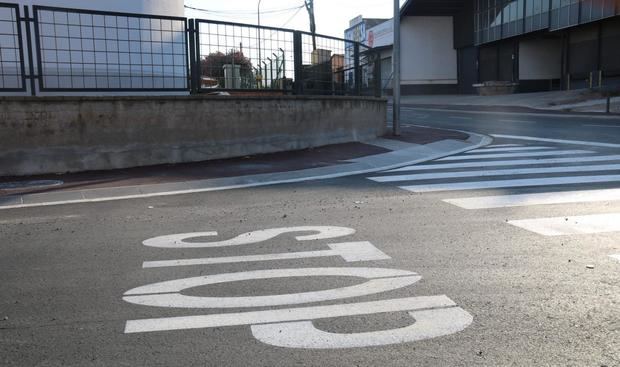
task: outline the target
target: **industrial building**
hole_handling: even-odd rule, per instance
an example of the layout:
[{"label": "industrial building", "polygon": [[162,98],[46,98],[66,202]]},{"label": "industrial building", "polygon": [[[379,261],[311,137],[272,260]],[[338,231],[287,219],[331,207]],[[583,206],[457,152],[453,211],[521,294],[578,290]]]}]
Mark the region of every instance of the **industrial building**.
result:
[{"label": "industrial building", "polygon": [[[492,81],[511,82],[517,92],[529,92],[620,85],[620,0],[408,0],[401,8],[401,88],[403,94],[458,93],[475,93],[477,84]],[[390,55],[384,55],[383,59],[390,59]],[[390,74],[383,70],[384,76]]]}]

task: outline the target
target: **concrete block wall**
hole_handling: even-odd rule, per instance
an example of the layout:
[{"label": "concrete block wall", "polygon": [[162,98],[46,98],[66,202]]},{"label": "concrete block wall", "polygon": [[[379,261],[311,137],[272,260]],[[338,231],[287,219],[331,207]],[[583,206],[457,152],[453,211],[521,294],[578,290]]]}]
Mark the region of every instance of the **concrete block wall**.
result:
[{"label": "concrete block wall", "polygon": [[332,144],[367,140],[383,134],[386,126],[386,100],[363,97],[323,97],[301,96],[259,97],[232,97],[179,96],[167,97],[0,97],[0,176],[39,174],[111,169],[160,164],[190,162],[302,149]]}]

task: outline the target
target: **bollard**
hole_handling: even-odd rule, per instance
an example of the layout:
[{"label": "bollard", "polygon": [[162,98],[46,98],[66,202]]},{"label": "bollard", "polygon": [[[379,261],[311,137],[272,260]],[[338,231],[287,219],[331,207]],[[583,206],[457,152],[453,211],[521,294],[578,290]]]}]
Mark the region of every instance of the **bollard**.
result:
[{"label": "bollard", "polygon": [[610,113],[611,105],[611,95],[609,95],[607,96],[606,105],[606,113],[608,114]]}]

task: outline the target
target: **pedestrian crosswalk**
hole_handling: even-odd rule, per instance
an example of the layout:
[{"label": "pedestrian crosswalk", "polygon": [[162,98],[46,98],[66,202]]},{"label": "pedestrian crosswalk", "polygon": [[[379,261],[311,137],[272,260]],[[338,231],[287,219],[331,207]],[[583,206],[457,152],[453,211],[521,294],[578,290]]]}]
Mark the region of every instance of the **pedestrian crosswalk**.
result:
[{"label": "pedestrian crosswalk", "polygon": [[519,220],[514,220],[507,222],[513,225],[545,236],[556,236],[576,234],[587,234],[613,232],[620,231],[620,213],[613,213],[611,214],[604,214],[564,217],[542,218]]},{"label": "pedestrian crosswalk", "polygon": [[458,161],[479,159],[502,158],[525,157],[539,157],[546,156],[569,155],[583,154],[594,153],[593,151],[585,150],[553,150],[555,151],[535,152],[529,152],[525,153],[521,152],[497,153],[485,154],[464,155],[452,156],[440,159],[437,161]]},{"label": "pedestrian crosswalk", "polygon": [[442,201],[455,205],[464,209],[486,209],[540,205],[580,203],[614,201],[620,201],[620,189],[602,189],[600,190],[567,191],[509,195],[487,196],[468,198],[445,199]]},{"label": "pedestrian crosswalk", "polygon": [[461,163],[441,164],[431,164],[410,166],[384,171],[384,173],[431,170],[436,169],[470,168],[483,167],[512,166],[535,165],[547,165],[552,164],[575,163],[594,162],[613,161],[620,160],[620,155],[602,155],[598,156],[562,158],[534,159],[517,160],[483,161]]},{"label": "pedestrian crosswalk", "polygon": [[527,151],[538,151],[552,149],[551,147],[541,146],[533,146],[529,147],[500,147],[480,149],[476,149],[466,152],[466,154],[484,153],[497,152],[504,152]]},{"label": "pedestrian crosswalk", "polygon": [[[396,184],[399,188],[416,193],[437,193],[447,196],[440,200],[463,209],[474,210],[547,205],[566,205],[566,216],[545,218],[516,218],[507,221],[510,225],[545,236],[580,235],[601,233],[620,232],[620,154],[599,153],[594,149],[572,149],[565,146],[516,144],[510,141],[477,149],[454,156],[446,157],[426,164],[403,167],[382,172],[367,178],[375,182]],[[618,213],[603,213],[575,216],[576,208],[567,204],[598,203],[610,202],[618,208]],[[479,191],[502,191],[498,194],[481,196]],[[472,192],[471,197],[458,197],[457,192],[464,194]],[[609,257],[620,261],[620,254]]]}]

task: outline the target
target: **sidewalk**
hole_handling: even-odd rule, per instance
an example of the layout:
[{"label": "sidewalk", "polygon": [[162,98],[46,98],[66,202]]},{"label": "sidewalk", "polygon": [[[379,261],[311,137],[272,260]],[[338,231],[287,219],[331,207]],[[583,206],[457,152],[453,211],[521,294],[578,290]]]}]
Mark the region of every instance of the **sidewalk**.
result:
[{"label": "sidewalk", "polygon": [[422,162],[476,148],[490,143],[491,138],[476,134],[420,127],[409,128],[397,139],[386,137],[363,143],[348,143],[300,151],[262,155],[243,158],[184,164],[144,167],[120,170],[23,177],[0,177],[0,209],[5,209],[117,200],[223,190],[341,177],[374,172]]},{"label": "sidewalk", "polygon": [[[489,96],[467,95],[418,95],[401,97],[401,103],[406,105],[427,106],[434,106],[448,108],[476,107],[495,110],[509,108],[513,112],[538,112],[542,111],[555,112],[598,113],[605,113],[606,99],[599,94],[586,89],[581,90],[563,91],[528,93],[520,93],[507,95]],[[611,101],[611,113],[620,113],[620,97],[613,97]]]}]

